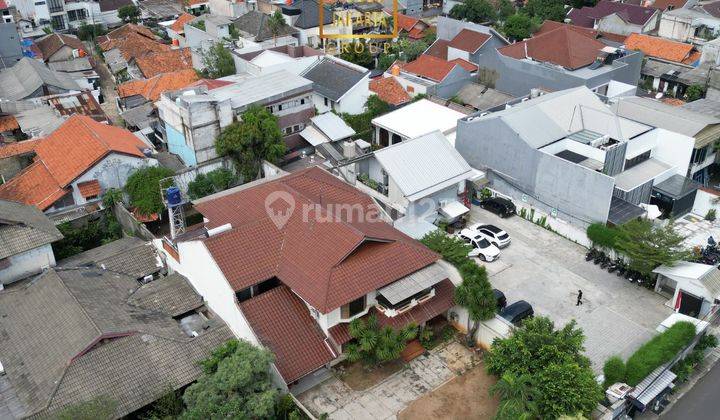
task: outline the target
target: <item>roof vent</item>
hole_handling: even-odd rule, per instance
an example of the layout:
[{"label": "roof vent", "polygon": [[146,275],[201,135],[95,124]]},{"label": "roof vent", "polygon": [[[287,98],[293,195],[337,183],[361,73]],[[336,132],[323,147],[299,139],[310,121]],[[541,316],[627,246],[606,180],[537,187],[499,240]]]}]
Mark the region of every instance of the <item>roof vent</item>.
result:
[{"label": "roof vent", "polygon": [[229,222],[225,224],[212,229],[209,229],[207,232],[208,236],[211,237],[224,232],[232,229],[232,226]]},{"label": "roof vent", "polygon": [[1,376],[5,375],[5,371],[3,366],[1,362],[0,363],[0,376]]}]

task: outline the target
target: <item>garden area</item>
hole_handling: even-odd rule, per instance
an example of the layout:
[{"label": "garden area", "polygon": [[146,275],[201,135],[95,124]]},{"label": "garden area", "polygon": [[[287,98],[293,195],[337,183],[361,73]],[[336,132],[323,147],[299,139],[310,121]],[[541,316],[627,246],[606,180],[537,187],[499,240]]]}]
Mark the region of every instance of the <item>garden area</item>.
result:
[{"label": "garden area", "polygon": [[114,216],[111,211],[107,210],[99,214],[98,218],[88,221],[83,225],[79,226],[70,222],[66,222],[57,226],[64,238],[53,243],[52,246],[56,260],[61,260],[119,239],[122,237],[122,229],[119,223]]}]

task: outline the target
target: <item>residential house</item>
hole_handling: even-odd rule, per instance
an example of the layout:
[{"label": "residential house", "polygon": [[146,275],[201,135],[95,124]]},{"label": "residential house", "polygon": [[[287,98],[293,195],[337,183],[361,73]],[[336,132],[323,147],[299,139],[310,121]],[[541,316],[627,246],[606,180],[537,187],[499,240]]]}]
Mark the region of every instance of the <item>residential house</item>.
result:
[{"label": "residential house", "polygon": [[720,297],[720,271],[715,266],[691,262],[682,261],[672,266],[661,266],[652,271],[657,275],[655,286],[655,291],[670,298],[669,304],[679,313],[700,319],[704,318],[716,308],[717,302]]},{"label": "residential house", "polygon": [[684,7],[671,10],[662,13],[658,29],[658,36],[669,39],[681,42],[688,42],[698,45],[702,45],[709,40],[715,39],[720,31],[720,4],[717,2],[704,3],[694,2],[688,2]]},{"label": "residential house", "polygon": [[689,0],[651,0],[643,3],[643,5],[655,8],[663,12],[683,8],[688,1]]},{"label": "residential house", "polygon": [[[507,107],[501,111],[470,116],[459,121],[455,147],[473,168],[487,172],[492,188],[522,204],[563,220],[581,229],[595,222],[620,224],[646,213],[639,205],[650,203],[652,197],[665,183],[685,180],[694,144],[694,138],[619,116],[610,109],[587,87],[579,87],[542,95]],[[683,191],[681,199],[695,191]]]},{"label": "residential house", "polygon": [[309,123],[299,134],[310,146],[305,154],[311,154],[316,150],[326,157],[333,160],[336,164],[346,158],[351,158],[356,156],[354,144],[346,144],[346,141],[352,143],[351,137],[357,133],[341,118],[332,112],[318,115],[311,118]]},{"label": "residential house", "polygon": [[465,114],[426,99],[421,99],[389,113],[377,117],[372,120],[374,131],[373,143],[381,147],[389,146],[407,140],[419,137],[439,130],[454,146],[457,124],[458,120],[466,116]]},{"label": "residential house", "polygon": [[6,285],[30,276],[40,273],[44,270],[54,266],[56,262],[51,244],[63,238],[63,236],[53,223],[36,207],[2,199],[0,199],[0,250],[0,290]]},{"label": "residential house", "polygon": [[15,5],[8,5],[5,0],[0,0],[0,16],[1,18],[0,23],[14,23],[13,11],[15,11]]},{"label": "residential house", "polygon": [[490,27],[444,17],[438,17],[437,24],[437,38],[424,53],[445,60],[454,60],[459,58],[478,65],[481,56],[487,53],[491,53],[496,49],[508,45],[509,41],[500,34]]},{"label": "residential house", "polygon": [[159,22],[171,20],[185,12],[183,5],[183,2],[172,0],[147,0],[138,2],[138,6],[141,11],[141,15]]},{"label": "residential house", "polygon": [[602,32],[627,36],[633,33],[649,33],[655,31],[658,27],[661,12],[655,8],[626,3],[615,2],[607,0],[602,0],[592,7],[573,8],[568,12],[567,17],[573,25],[597,30]]},{"label": "residential house", "polygon": [[189,47],[188,48],[175,49],[137,56],[133,56],[128,62],[127,70],[129,75],[133,78],[138,79],[144,78],[149,79],[162,74],[175,71],[185,70],[192,70],[194,67],[194,58]]},{"label": "residential house", "polygon": [[[437,262],[440,257],[419,243],[396,230],[378,216],[380,210],[370,197],[319,168],[315,167],[290,174],[277,176],[197,200],[194,207],[204,216],[205,224],[192,235],[170,242],[164,239],[158,243],[166,253],[169,267],[185,276],[204,298],[208,306],[224,320],[237,337],[268,347],[275,355],[273,375],[279,385],[291,387],[305,378],[310,381],[327,374],[326,366],[336,361],[353,338],[347,329],[350,321],[374,313],[380,325],[401,328],[410,323],[421,325],[433,318],[445,314],[453,305],[454,286],[444,269]],[[277,198],[269,203],[273,212],[265,211],[269,196]],[[281,220],[274,213],[284,214]]]},{"label": "residential house", "polygon": [[13,65],[13,67],[0,71],[0,98],[11,100],[20,100],[55,94],[78,91],[82,88],[67,74],[50,70],[43,63],[33,59],[25,57]]},{"label": "residential house", "polygon": [[0,22],[0,70],[11,67],[23,57],[21,45],[21,40],[16,27],[15,23],[8,23]]},{"label": "residential house", "polygon": [[479,82],[517,97],[526,95],[535,88],[541,88],[547,90],[561,90],[579,86],[585,86],[594,91],[607,96],[617,90],[623,91],[634,90],[640,77],[643,54],[627,50],[603,39],[598,31],[569,25],[545,22],[538,32],[529,39],[496,49],[494,53],[482,54],[479,59]]},{"label": "residential house", "polygon": [[154,102],[158,100],[163,92],[176,90],[184,88],[199,80],[196,70],[191,69],[187,69],[160,74],[148,79],[131,80],[117,86],[118,96],[118,107],[122,111],[134,108],[141,105],[146,102]]},{"label": "residential house", "polygon": [[642,79],[655,91],[666,92],[676,97],[682,97],[688,86],[692,84],[682,73],[688,73],[699,65],[701,54],[692,44],[682,43],[648,35],[632,34],[625,40],[625,49],[639,51],[645,55],[646,59],[641,72]]},{"label": "residential house", "polygon": [[255,76],[274,72],[280,70],[284,70],[294,74],[301,74],[309,67],[318,61],[323,59],[324,54],[320,51],[307,46],[280,45],[281,46],[264,49],[251,48],[251,51],[247,52],[244,50],[232,50],[237,75],[245,73]]},{"label": "residential house", "polygon": [[477,73],[478,66],[460,57],[450,61],[441,59],[431,55],[423,54],[413,61],[405,64],[398,62],[394,63],[389,70],[383,77],[392,77],[402,85],[407,92],[414,96],[421,94],[432,95],[447,99],[452,97],[464,86],[472,81]]},{"label": "residential house", "polygon": [[86,23],[102,24],[106,26],[116,25],[121,22],[117,15],[117,11],[120,7],[133,4],[132,0],[86,0],[82,1],[66,0],[48,0],[50,1],[22,2],[18,1],[20,14],[25,18],[30,19],[37,25],[49,22],[54,32],[63,32],[80,27]]},{"label": "residential house", "polygon": [[209,0],[186,0],[184,3],[184,7],[185,11],[190,13],[196,16],[199,16],[205,13],[209,12],[210,8],[209,7]]},{"label": "residential house", "polygon": [[704,98],[692,102],[688,102],[681,106],[684,109],[698,113],[708,116],[720,119],[720,101],[716,99]]},{"label": "residential house", "polygon": [[[297,36],[299,41],[299,45],[306,45],[315,48],[323,46],[324,42],[320,38],[320,0],[296,0],[287,5],[282,5],[281,10],[287,23],[298,30]],[[323,18],[323,33],[338,33],[338,28],[333,28],[332,24],[333,14],[330,6],[324,5]]]},{"label": "residential house", "polygon": [[90,91],[82,91],[84,92],[50,95],[38,99],[52,108],[56,114],[63,118],[68,118],[74,115],[84,115],[98,122],[109,124],[110,122],[107,116],[93,95]]},{"label": "residential house", "polygon": [[185,24],[187,24],[194,20],[197,16],[187,13],[183,13],[170,25],[166,28],[166,32],[169,38],[180,47],[186,47],[186,41],[184,31]]},{"label": "residential house", "polygon": [[[407,34],[408,38],[416,40],[422,39],[428,32],[430,25],[421,19],[405,15],[401,13],[397,13],[396,18],[399,34]],[[391,16],[394,16],[392,10],[385,11]]]},{"label": "residential house", "polygon": [[16,176],[0,186],[0,198],[18,201],[36,206],[47,213],[56,213],[82,206],[97,204],[106,190],[110,188],[122,188],[130,175],[138,168],[157,164],[156,160],[146,156],[150,147],[125,129],[97,122],[87,116],[75,115],[68,119],[58,128],[34,146],[35,161]]},{"label": "residential house", "polygon": [[338,113],[359,114],[364,111],[366,102],[369,95],[369,79],[370,71],[358,65],[330,56],[326,56],[321,60],[317,61],[299,75],[313,82],[314,91],[312,98],[316,109],[320,114],[330,111]]},{"label": "residential house", "polygon": [[86,48],[82,41],[75,36],[65,34],[53,33],[36,40],[35,43],[42,55],[42,60],[47,63],[54,62],[59,62],[72,60],[81,56],[87,55]]},{"label": "residential house", "polygon": [[299,134],[314,114],[312,82],[302,77],[283,71],[252,77],[231,76],[223,79],[235,83],[211,90],[204,86],[199,86],[177,91],[163,93],[157,104],[161,128],[169,151],[178,155],[187,166],[199,165],[218,157],[214,144],[221,130],[240,117],[243,112],[251,105],[264,106],[278,117],[278,123],[283,134],[288,154],[292,154],[307,146]]},{"label": "residential house", "polygon": [[0,326],[0,345],[5,350],[0,358],[4,371],[0,383],[6,391],[0,403],[0,414],[3,418],[54,417],[64,409],[104,397],[114,401],[112,419],[128,416],[167,394],[168,388],[181,389],[197,380],[203,374],[199,362],[209,357],[213,350],[233,337],[225,324],[204,307],[202,300],[182,276],[176,274],[142,285],[131,277],[101,268],[78,268],[59,270],[48,270],[36,278],[0,292],[0,305],[3,309],[3,322]]},{"label": "residential house", "polygon": [[371,80],[369,84],[369,89],[371,93],[375,94],[383,101],[394,106],[398,106],[410,102],[411,96],[399,81],[395,77],[389,76],[391,77],[378,77]]},{"label": "residential house", "polygon": [[288,45],[307,45],[299,43],[299,30],[289,24],[285,24],[279,28],[277,33],[273,33],[268,23],[271,16],[267,14],[257,11],[250,11],[235,19],[232,23],[237,30],[242,38],[257,44],[262,48],[267,48]]},{"label": "residential house", "polygon": [[687,171],[684,175],[704,185],[710,180],[709,168],[716,160],[715,142],[720,138],[720,119],[679,107],[666,104],[660,101],[647,98],[631,97],[617,99],[611,108],[618,116],[634,120],[641,123],[658,127],[690,137],[694,139],[694,147]]},{"label": "residential house", "polygon": [[196,69],[201,70],[205,69],[205,65],[203,57],[210,48],[219,43],[227,46],[230,42],[230,28],[232,21],[225,16],[215,15],[203,15],[191,21],[184,24],[184,46],[191,52],[192,58],[192,66]]},{"label": "residential house", "polygon": [[58,261],[57,268],[64,270],[82,268],[90,268],[106,270],[112,272],[122,274],[142,283],[146,283],[160,278],[167,273],[156,248],[150,243],[136,237],[128,236],[82,252]]},{"label": "residential house", "polygon": [[130,78],[142,78],[142,74],[137,74],[137,68],[134,75],[130,74],[128,66],[130,61],[136,57],[142,57],[161,53],[165,53],[171,50],[170,46],[159,42],[156,36],[147,28],[141,25],[129,24],[125,24],[119,28],[97,38],[97,42],[102,51],[106,62],[111,72],[116,79],[120,81],[124,81]]},{"label": "residential house", "polygon": [[239,17],[246,13],[250,10],[248,2],[240,0],[208,0],[208,6],[211,14],[225,16],[231,18],[231,19]]},{"label": "residential house", "polygon": [[439,130],[419,137],[394,144],[376,151],[367,159],[358,163],[358,173],[362,174],[375,185],[380,193],[384,195],[382,202],[387,203],[387,210],[392,214],[399,213],[392,224],[399,230],[412,237],[419,239],[428,233],[437,229],[436,224],[441,222],[452,223],[469,211],[469,200],[467,196],[466,182],[475,176],[475,172]]},{"label": "residential house", "polygon": [[491,88],[485,85],[474,83],[469,83],[462,88],[456,95],[456,99],[477,111],[484,111],[500,107],[504,107],[507,103],[515,99],[514,96]]},{"label": "residential house", "polygon": [[71,77],[83,90],[92,91],[97,100],[100,93],[100,75],[94,70],[93,63],[88,56],[77,58],[71,60],[50,62],[46,65],[53,71],[64,73]]}]

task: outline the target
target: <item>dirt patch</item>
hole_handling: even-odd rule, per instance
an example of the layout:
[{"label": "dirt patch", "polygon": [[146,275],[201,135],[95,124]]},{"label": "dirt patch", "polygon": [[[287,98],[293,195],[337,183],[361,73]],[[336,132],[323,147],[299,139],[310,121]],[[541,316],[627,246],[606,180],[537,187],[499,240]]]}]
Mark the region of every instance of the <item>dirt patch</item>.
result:
[{"label": "dirt patch", "polygon": [[437,389],[416,400],[398,414],[398,419],[403,420],[422,418],[449,419],[488,419],[494,417],[498,406],[499,399],[488,395],[488,389],[497,381],[494,377],[486,373],[483,365],[479,364],[464,374],[456,377]]},{"label": "dirt patch", "polygon": [[367,366],[360,362],[351,363],[344,362],[337,366],[339,372],[339,376],[347,386],[356,391],[361,391],[370,388],[393,374],[401,370],[405,364],[400,360],[396,360],[377,366]]}]

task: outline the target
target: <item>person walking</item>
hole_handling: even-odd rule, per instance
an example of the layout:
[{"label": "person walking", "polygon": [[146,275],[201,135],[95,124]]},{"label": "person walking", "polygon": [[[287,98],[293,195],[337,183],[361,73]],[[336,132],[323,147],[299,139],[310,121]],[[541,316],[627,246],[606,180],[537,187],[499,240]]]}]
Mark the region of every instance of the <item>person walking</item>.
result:
[{"label": "person walking", "polygon": [[582,299],[583,294],[582,290],[578,290],[578,294],[576,306],[579,306],[583,304]]}]

